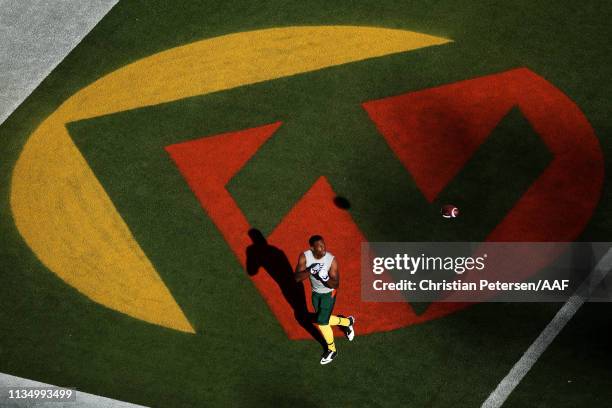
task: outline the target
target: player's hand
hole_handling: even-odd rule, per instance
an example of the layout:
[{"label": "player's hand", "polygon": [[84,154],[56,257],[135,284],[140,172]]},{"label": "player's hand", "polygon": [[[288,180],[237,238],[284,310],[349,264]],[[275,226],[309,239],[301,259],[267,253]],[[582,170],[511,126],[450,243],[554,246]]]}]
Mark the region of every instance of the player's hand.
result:
[{"label": "player's hand", "polygon": [[313,263],[307,268],[310,272],[311,274],[316,276],[319,272],[319,271],[322,266],[322,264],[318,263]]}]

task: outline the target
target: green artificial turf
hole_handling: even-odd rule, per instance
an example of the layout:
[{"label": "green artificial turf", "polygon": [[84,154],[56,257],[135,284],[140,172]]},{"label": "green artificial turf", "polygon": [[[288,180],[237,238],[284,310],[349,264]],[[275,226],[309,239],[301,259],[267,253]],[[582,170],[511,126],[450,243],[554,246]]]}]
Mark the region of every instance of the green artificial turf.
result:
[{"label": "green artificial turf", "polygon": [[[518,110],[512,110],[433,205],[427,202],[361,107],[363,102],[521,67],[528,67],[561,89],[582,109],[596,132],[606,157],[611,154],[609,100],[612,89],[611,56],[606,46],[612,30],[608,23],[612,8],[606,2],[461,2],[439,1],[283,2],[188,2],[134,1],[120,2],[0,128],[0,300],[0,371],[136,403],[159,407],[212,406],[400,406],[465,407],[479,406],[557,311],[559,304],[481,304],[444,318],[392,332],[357,337],[354,343],[338,340],[339,359],[326,368],[318,365],[319,346],[311,341],[290,341],[166,153],[163,146],[205,136],[283,121],[283,126],[229,184],[228,189],[253,226],[268,234],[321,174],[327,176],[335,191],[349,199],[354,220],[370,241],[482,240],[552,158]],[[23,144],[32,130],[66,98],[106,73],[151,54],[186,43],[223,34],[272,26],[348,24],[406,29],[453,39],[451,44],[404,53],[70,124],[69,132],[149,258],[196,329],[197,335],[184,334],[138,321],[97,305],[66,285],[37,260],[16,231],[9,208],[10,174]],[[611,404],[608,318],[612,310],[607,304],[586,305],[509,398],[508,406],[576,407]],[[610,187],[606,180],[600,205],[581,239],[610,241]],[[443,223],[438,211],[440,202],[459,204],[465,215],[452,224]]]}]

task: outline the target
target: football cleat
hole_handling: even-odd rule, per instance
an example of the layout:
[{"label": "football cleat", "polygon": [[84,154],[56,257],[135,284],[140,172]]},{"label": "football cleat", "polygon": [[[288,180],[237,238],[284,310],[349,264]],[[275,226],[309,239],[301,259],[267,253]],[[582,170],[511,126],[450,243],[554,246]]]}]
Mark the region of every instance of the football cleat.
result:
[{"label": "football cleat", "polygon": [[350,321],[349,326],[344,327],[340,325],[340,328],[343,332],[349,341],[353,341],[355,334],[354,328],[355,318],[352,316],[347,317],[343,315],[338,315],[338,317],[342,318],[346,318]]},{"label": "football cleat", "polygon": [[349,316],[348,319],[350,322],[349,326],[345,328],[344,333],[348,340],[351,341],[354,339],[355,333],[354,328],[354,324],[355,320],[353,316]]},{"label": "football cleat", "polygon": [[337,355],[337,352],[332,351],[330,350],[326,350],[328,351],[324,352],[320,361],[321,366],[322,365],[330,364]]}]

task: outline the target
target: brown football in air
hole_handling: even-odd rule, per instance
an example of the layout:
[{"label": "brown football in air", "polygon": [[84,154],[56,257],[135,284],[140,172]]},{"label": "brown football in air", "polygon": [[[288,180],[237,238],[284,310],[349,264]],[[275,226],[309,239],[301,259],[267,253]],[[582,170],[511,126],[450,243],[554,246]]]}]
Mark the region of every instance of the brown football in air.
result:
[{"label": "brown football in air", "polygon": [[459,214],[460,213],[458,208],[454,205],[450,204],[445,204],[447,205],[442,206],[441,211],[442,216],[445,218],[456,218]]}]

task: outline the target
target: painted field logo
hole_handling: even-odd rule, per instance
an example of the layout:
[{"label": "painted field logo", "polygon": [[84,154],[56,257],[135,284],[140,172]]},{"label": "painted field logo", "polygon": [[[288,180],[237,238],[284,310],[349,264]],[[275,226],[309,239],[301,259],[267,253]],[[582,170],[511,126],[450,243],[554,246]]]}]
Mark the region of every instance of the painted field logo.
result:
[{"label": "painted field logo", "polygon": [[[364,107],[397,156],[414,178],[424,195],[430,202],[456,174],[511,108],[518,106],[555,156],[553,161],[488,237],[489,241],[570,241],[576,238],[590,218],[598,200],[603,180],[603,158],[593,131],[579,109],[564,95],[542,78],[525,69],[517,69],[500,74],[365,103]],[[368,241],[347,213],[332,204],[336,194],[323,174],[269,236],[268,242],[288,254],[298,254],[303,248],[304,237],[324,230],[329,242],[333,242],[334,254],[343,261],[343,281],[342,294],[337,301],[338,307],[353,310],[360,318],[360,332],[367,333],[396,329],[442,316],[466,306],[459,303],[432,303],[424,313],[418,314],[407,303],[370,303],[361,301],[359,253],[361,242]],[[166,148],[203,206],[241,262],[245,267],[247,249],[251,242],[246,232],[252,227],[226,188],[236,174],[274,134],[282,124],[278,122],[259,127],[183,142]],[[268,274],[259,274],[252,279],[289,337],[295,339],[308,337],[284,299],[280,286]],[[515,278],[526,277],[540,270],[551,258],[532,263],[532,269],[523,268],[516,271]],[[441,123],[439,119],[449,111],[453,112],[455,120]]]},{"label": "painted field logo", "polygon": [[[94,301],[138,319],[185,332],[195,331],[65,129],[67,123],[147,106],[151,106],[358,61],[446,43],[450,40],[407,31],[364,27],[332,26],[328,27],[290,27],[233,34],[202,41],[168,50],[128,65],[96,81],[67,100],[35,130],[27,142],[12,175],[11,205],[17,228],[37,257],[64,281]],[[597,204],[603,179],[603,159],[594,133],[581,112],[568,98],[542,78],[523,68],[505,73],[364,103],[367,113],[430,202],[456,174],[508,110],[517,105],[553,154],[555,159],[490,235],[488,240],[572,240],[581,232]],[[419,316],[405,303],[365,303],[360,301],[359,248],[365,237],[347,212],[333,206],[334,190],[323,173],[266,240],[291,255],[300,252],[306,235],[322,231],[334,244],[334,252],[343,262],[343,288],[338,307],[348,304],[359,316],[363,334],[394,329],[448,314],[461,306],[453,304],[433,304]],[[165,147],[201,203],[243,266],[247,266],[246,252],[255,241],[247,233],[252,227],[225,186],[283,124],[277,121]],[[252,279],[290,339],[307,338],[307,332],[298,324],[277,283],[267,274],[258,274]],[[461,131],[434,119],[451,109],[462,122]],[[455,137],[439,143],[450,133]]]}]

